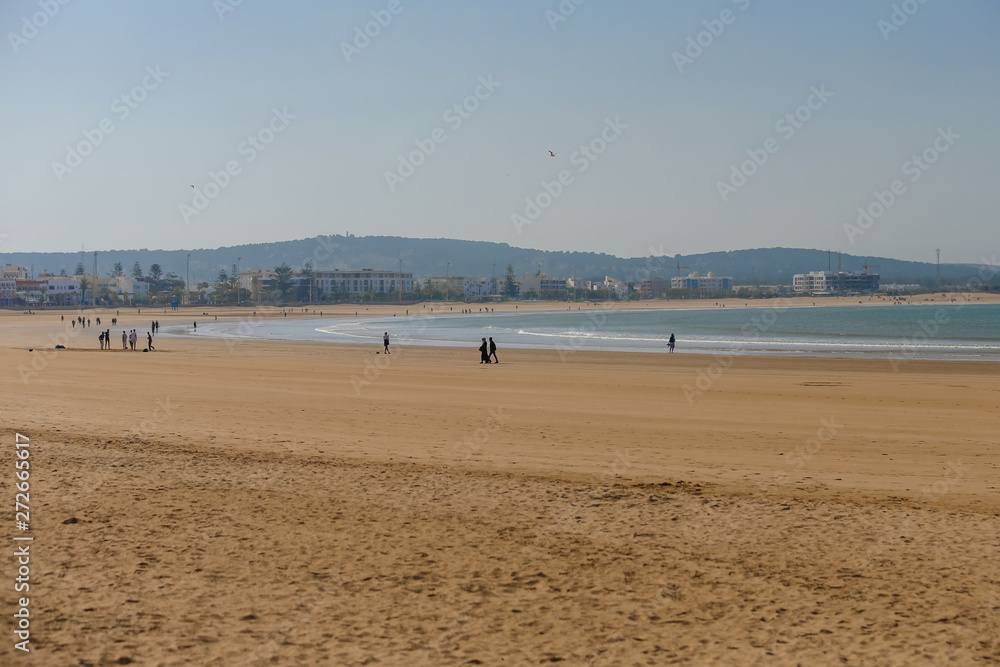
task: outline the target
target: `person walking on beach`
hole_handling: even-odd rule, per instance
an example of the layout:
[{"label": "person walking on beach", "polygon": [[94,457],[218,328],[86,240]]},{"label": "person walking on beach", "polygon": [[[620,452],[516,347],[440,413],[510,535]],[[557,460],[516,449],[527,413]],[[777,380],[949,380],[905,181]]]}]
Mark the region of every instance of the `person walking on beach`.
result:
[{"label": "person walking on beach", "polygon": [[129,335],[129,345],[131,350],[134,351],[135,349],[137,338],[137,334],[134,328]]},{"label": "person walking on beach", "polygon": [[671,333],[669,338],[668,345],[668,349],[670,353],[673,353],[675,348],[675,341],[676,341],[674,333]]},{"label": "person walking on beach", "polygon": [[489,337],[489,355],[488,359],[491,358],[497,363],[499,363],[496,353],[497,347],[492,337]]},{"label": "person walking on beach", "polygon": [[147,342],[148,348],[151,352],[155,349],[153,345],[153,343],[152,336],[150,332],[147,332]]},{"label": "person walking on beach", "polygon": [[105,331],[105,349],[110,350],[110,329],[109,329]]},{"label": "person walking on beach", "polygon": [[100,349],[103,350],[105,346],[105,336],[103,331],[102,331],[99,336]]},{"label": "person walking on beach", "polygon": [[384,332],[383,341],[385,354],[390,354],[389,347],[389,336],[387,332]]},{"label": "person walking on beach", "polygon": [[488,364],[491,363],[489,356],[488,345],[485,337],[482,338],[482,343],[479,349],[481,353],[481,364],[484,363]]},{"label": "person walking on beach", "polygon": [[123,329],[122,336],[122,340],[123,350],[127,350],[128,348],[128,338],[126,333]]}]

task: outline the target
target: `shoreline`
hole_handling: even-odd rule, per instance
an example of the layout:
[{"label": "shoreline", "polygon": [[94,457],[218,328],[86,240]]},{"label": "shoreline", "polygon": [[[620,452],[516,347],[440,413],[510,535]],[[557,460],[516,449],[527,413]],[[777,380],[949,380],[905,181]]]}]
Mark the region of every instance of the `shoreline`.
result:
[{"label": "shoreline", "polygon": [[[89,349],[90,338],[104,329],[137,329],[141,349],[151,320],[160,321],[162,330],[156,336],[165,342],[222,340],[228,347],[254,340],[268,344],[302,342],[339,346],[381,347],[381,337],[359,343],[363,337],[325,332],[323,325],[354,318],[361,322],[384,318],[388,327],[398,316],[400,324],[436,317],[465,321],[486,312],[439,311],[439,304],[426,304],[420,311],[408,314],[406,307],[378,306],[355,311],[350,305],[341,304],[337,313],[327,309],[267,310],[248,307],[192,312],[179,311],[134,313],[126,311],[115,328],[105,323],[95,332],[71,324],[78,311],[58,322],[49,318],[67,313],[0,314],[0,325],[5,331],[4,342],[45,349],[54,343],[74,341],[74,349]],[[695,334],[679,344],[677,356],[701,355],[711,360],[751,357],[805,359],[831,359],[883,361],[896,365],[918,361],[964,361],[986,363],[1000,361],[1000,356],[976,352],[983,345],[969,345],[973,340],[943,338],[922,348],[912,346],[917,337],[879,338],[838,341],[825,336],[811,342],[768,338],[764,337],[745,340],[704,339]],[[670,354],[656,339],[635,338],[627,347],[602,342],[603,336],[587,337],[540,334],[541,339],[522,337],[503,341],[503,350],[552,350],[563,356],[577,352],[652,355]],[[426,338],[404,328],[393,336],[393,348],[465,349],[477,341],[459,341],[452,338]],[[710,308],[687,308],[680,304],[667,308],[650,307],[646,302],[622,307],[599,303],[590,308],[570,311],[585,317],[581,333],[591,329],[585,318],[611,313],[675,311],[688,312]],[[523,311],[507,303],[508,308],[488,314],[496,317],[538,314],[567,314],[567,310],[553,309],[542,303]],[[305,324],[314,321],[317,326],[305,331],[284,333],[271,331],[260,333],[258,329],[272,323]],[[918,307],[962,308],[991,302],[950,300],[946,303],[931,300],[913,304]],[[762,305],[772,310],[809,309],[814,306],[779,299]],[[116,311],[97,310],[82,315],[91,319],[114,317]],[[875,301],[867,307],[897,308],[893,304]],[[858,307],[856,303],[840,303],[838,307]],[[201,332],[191,328],[201,318]],[[711,305],[711,311],[720,312],[722,305]],[[112,335],[113,350],[117,351],[117,337]],[[236,324],[241,328],[218,331]],[[539,340],[553,340],[548,346]],[[997,346],[986,345],[987,352]],[[609,340],[626,340],[612,336]]]}]

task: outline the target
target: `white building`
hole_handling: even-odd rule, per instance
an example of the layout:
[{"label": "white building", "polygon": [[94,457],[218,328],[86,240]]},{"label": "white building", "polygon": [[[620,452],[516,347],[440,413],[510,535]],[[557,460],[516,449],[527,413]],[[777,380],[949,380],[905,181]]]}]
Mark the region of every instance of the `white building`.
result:
[{"label": "white building", "polygon": [[16,279],[4,277],[0,279],[0,305],[11,306],[16,293],[17,292]]},{"label": "white building", "polygon": [[538,274],[526,274],[523,278],[518,281],[521,295],[533,289],[540,296],[545,292],[564,292],[569,285],[570,279],[564,278],[551,278],[543,273]]},{"label": "white building", "polygon": [[462,277],[463,294],[466,299],[473,299],[487,297],[499,294],[499,280],[489,276],[483,276],[479,277]]},{"label": "white building", "polygon": [[608,276],[606,276],[603,283],[604,287],[615,294],[618,299],[623,299],[627,297],[628,293],[628,284],[621,280]]},{"label": "white building", "polygon": [[368,292],[379,293],[387,293],[410,292],[413,288],[413,274],[393,271],[368,269],[348,271],[335,270],[331,271],[314,271],[314,285],[320,288],[320,293],[338,293],[344,295],[360,295]]},{"label": "white building", "polygon": [[813,271],[805,274],[794,274],[793,279],[793,291],[798,292],[808,292],[813,293],[832,292],[832,286],[831,279],[833,275],[831,272],[821,271]]},{"label": "white building", "polygon": [[[289,279],[291,288],[311,287],[313,299],[322,295],[357,296],[369,293],[390,294],[405,293],[413,291],[413,274],[391,271],[367,269],[348,271],[335,270],[329,271],[313,271],[310,286],[301,271],[294,271]],[[252,269],[239,274],[238,283],[240,287],[249,291],[251,300],[259,301],[269,292],[276,288],[277,276],[272,269]]]},{"label": "white building", "polygon": [[[55,297],[62,295],[76,299],[81,295],[80,282],[86,276],[64,276],[44,275],[38,277],[47,284],[47,288],[44,292],[47,301]],[[93,284],[88,278],[88,283]],[[91,290],[88,288],[88,295]]]},{"label": "white building", "polygon": [[30,279],[30,274],[28,268],[18,265],[6,264],[2,273],[2,278],[7,279],[22,280],[26,280]]},{"label": "white building", "polygon": [[845,292],[867,292],[879,290],[880,274],[865,273],[818,271],[813,271],[806,274],[793,274],[793,291],[798,292],[822,293]]},{"label": "white building", "polygon": [[685,277],[675,277],[670,279],[671,289],[689,289],[696,290],[701,289],[711,291],[728,291],[733,289],[733,281],[731,277],[719,277],[710,272],[705,276],[700,276],[696,271]]}]

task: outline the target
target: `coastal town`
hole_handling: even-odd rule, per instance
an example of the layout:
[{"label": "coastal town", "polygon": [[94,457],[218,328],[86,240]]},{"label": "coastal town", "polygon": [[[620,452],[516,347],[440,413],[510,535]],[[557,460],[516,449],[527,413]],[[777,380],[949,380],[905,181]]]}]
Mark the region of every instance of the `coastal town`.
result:
[{"label": "coastal town", "polygon": [[[641,280],[625,280],[608,275],[594,279],[575,276],[550,276],[540,270],[517,277],[509,264],[504,274],[474,275],[418,276],[411,272],[369,268],[354,270],[314,270],[307,266],[296,270],[285,264],[272,268],[221,268],[211,281],[190,282],[172,272],[164,273],[157,263],[145,270],[137,263],[127,273],[119,263],[104,275],[85,269],[81,261],[71,276],[64,270],[58,274],[6,263],[0,281],[0,305],[8,307],[61,306],[106,306],[151,304],[190,305],[228,305],[273,303],[401,302],[442,301],[488,302],[507,300],[542,300],[561,301],[719,298],[728,296],[869,294],[880,290],[880,274],[867,272],[815,271],[794,275],[791,285],[738,285],[732,277],[693,272],[671,277],[655,276]],[[917,289],[919,285],[888,285],[897,292]]]}]

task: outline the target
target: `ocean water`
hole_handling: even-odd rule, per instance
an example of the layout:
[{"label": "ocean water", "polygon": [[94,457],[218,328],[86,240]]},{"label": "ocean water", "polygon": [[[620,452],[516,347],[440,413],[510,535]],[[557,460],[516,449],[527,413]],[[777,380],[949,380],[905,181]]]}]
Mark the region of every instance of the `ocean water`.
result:
[{"label": "ocean water", "polygon": [[639,306],[593,307],[554,312],[510,313],[479,313],[476,305],[472,314],[460,314],[461,305],[452,306],[454,311],[401,316],[313,319],[308,320],[278,319],[204,323],[195,335],[217,337],[323,341],[333,343],[367,343],[381,347],[382,331],[389,331],[393,345],[422,345],[468,347],[475,351],[482,337],[492,336],[500,348],[550,348],[564,350],[613,350],[664,354],[670,333],[677,337],[677,353],[724,353],[924,359],[959,359],[1000,361],[1000,304],[979,304],[962,301],[913,305],[817,307],[793,305],[775,299],[774,306],[683,309],[643,309]]}]

